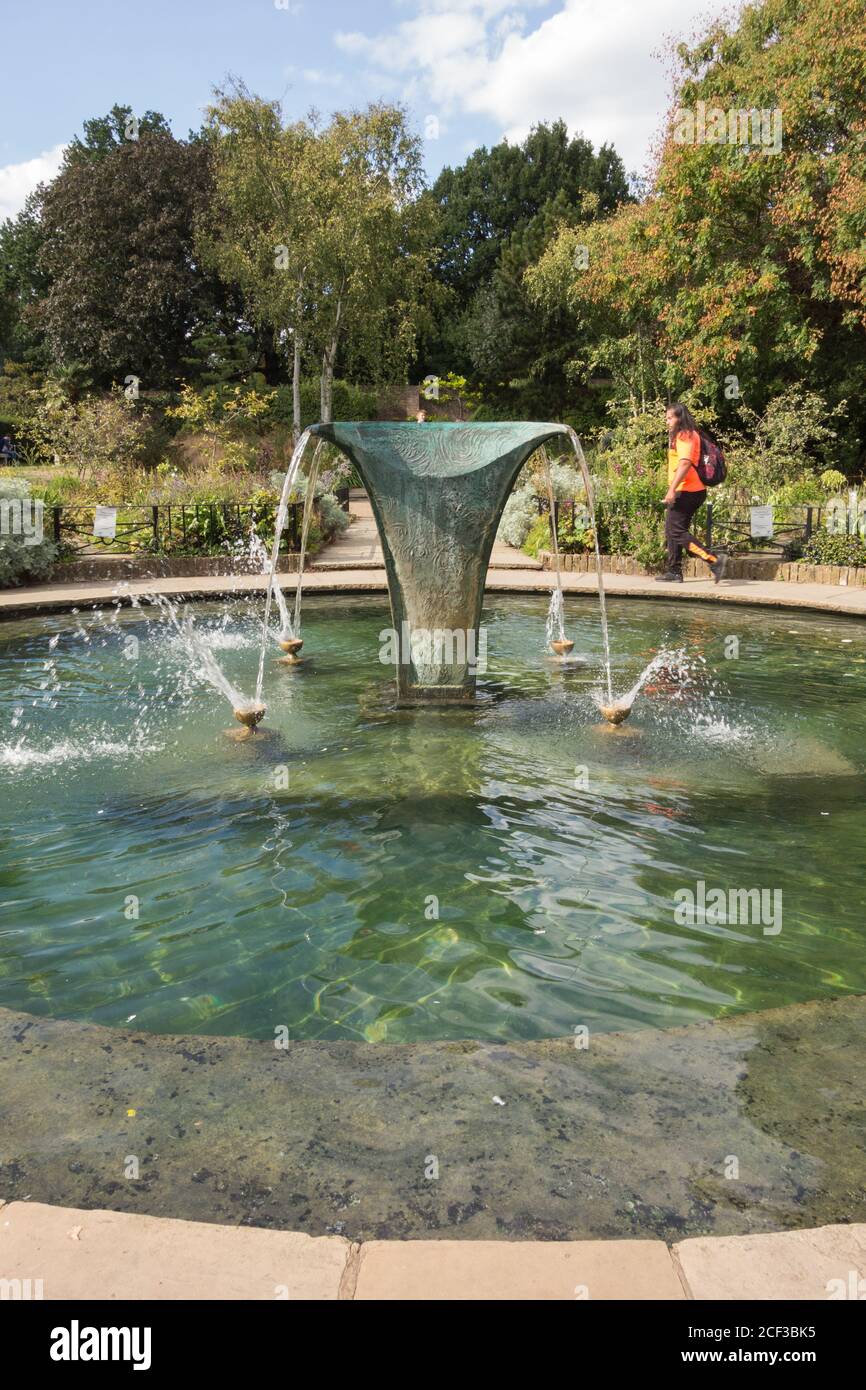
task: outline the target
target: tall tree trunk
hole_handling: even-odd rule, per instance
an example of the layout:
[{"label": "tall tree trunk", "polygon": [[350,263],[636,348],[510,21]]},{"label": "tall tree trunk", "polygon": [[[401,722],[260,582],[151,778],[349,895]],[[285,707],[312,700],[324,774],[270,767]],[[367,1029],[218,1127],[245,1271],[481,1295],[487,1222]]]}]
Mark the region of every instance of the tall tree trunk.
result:
[{"label": "tall tree trunk", "polygon": [[332,335],[323,352],[320,388],[320,406],[322,423],[328,423],[332,421],[333,400],[333,379],[338,347],[342,312],[342,298],[337,304]]},{"label": "tall tree trunk", "polygon": [[296,295],[296,307],[293,337],[293,372],[292,377],[293,399],[293,432],[294,444],[298,443],[302,430],[301,391],[301,379],[304,339],[301,327],[302,322],[304,275],[302,272]]},{"label": "tall tree trunk", "polygon": [[320,413],[322,423],[328,423],[332,421],[333,399],[333,380],[335,348],[333,341],[323,352],[320,385]]},{"label": "tall tree trunk", "polygon": [[292,385],[293,413],[293,436],[296,445],[301,435],[301,372],[303,343],[296,327],[293,337],[294,347],[293,362]]}]

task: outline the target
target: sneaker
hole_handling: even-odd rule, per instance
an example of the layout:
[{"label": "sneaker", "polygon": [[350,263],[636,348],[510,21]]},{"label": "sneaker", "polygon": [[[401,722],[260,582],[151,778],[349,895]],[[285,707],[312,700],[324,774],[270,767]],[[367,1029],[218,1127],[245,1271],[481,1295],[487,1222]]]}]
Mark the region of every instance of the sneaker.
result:
[{"label": "sneaker", "polygon": [[713,576],[714,581],[717,585],[724,576],[727,565],[727,555],[720,554],[718,558],[710,567],[710,571]]},{"label": "sneaker", "polygon": [[666,582],[683,583],[683,576],[681,572],[670,570],[661,575],[656,576],[656,582]]}]

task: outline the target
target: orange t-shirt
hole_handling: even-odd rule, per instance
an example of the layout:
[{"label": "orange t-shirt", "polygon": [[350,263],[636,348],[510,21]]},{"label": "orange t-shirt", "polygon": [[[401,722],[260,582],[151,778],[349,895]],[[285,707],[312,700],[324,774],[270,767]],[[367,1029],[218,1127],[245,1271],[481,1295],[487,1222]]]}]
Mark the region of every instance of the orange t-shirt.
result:
[{"label": "orange t-shirt", "polygon": [[[668,485],[670,486],[681,462],[686,459],[690,459],[693,465],[699,462],[701,455],[701,446],[700,437],[697,431],[681,431],[676,437],[673,447],[668,448]],[[676,489],[677,492],[706,490],[694,466],[687,473]]]}]

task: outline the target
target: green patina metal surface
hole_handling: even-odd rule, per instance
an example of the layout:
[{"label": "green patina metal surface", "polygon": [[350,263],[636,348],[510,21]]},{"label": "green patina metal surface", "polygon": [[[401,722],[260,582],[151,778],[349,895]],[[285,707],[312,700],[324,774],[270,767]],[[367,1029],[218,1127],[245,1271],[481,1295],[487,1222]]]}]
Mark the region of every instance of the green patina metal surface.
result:
[{"label": "green patina metal surface", "polygon": [[472,423],[436,421],[424,423],[318,423],[312,432],[339,447],[354,463],[365,484],[377,522],[387,572],[394,630],[399,640],[397,683],[400,702],[463,702],[474,698],[479,626],[487,568],[501,512],[521,468],[536,448],[565,430],[556,423]]}]

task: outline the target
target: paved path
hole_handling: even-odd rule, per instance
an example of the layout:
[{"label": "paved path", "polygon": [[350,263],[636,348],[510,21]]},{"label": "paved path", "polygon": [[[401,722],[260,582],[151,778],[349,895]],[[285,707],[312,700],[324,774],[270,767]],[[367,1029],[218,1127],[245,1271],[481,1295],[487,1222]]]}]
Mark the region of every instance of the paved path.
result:
[{"label": "paved path", "polygon": [[[311,574],[337,569],[354,571],[369,570],[384,570],[384,560],[371,504],[364,490],[352,490],[350,496],[350,513],[353,518],[352,524],[341,536],[325,549],[309,568]],[[495,542],[491,559],[491,569],[515,569],[525,572],[543,572],[541,563],[506,545]]]},{"label": "paved path", "polygon": [[[857,1282],[866,1273],[866,1226],[853,1224],[751,1236],[688,1239],[668,1247],[662,1240],[549,1241],[390,1240],[354,1244],[339,1236],[318,1237],[253,1227],[232,1227],[132,1214],[16,1202],[0,1207],[0,1279],[20,1281],[24,1296],[47,1299],[391,1301],[490,1300],[576,1301],[623,1300],[827,1300],[830,1295],[857,1298]],[[34,1292],[34,1270],[44,1271]]]},{"label": "paved path", "polygon": [[[708,601],[812,609],[866,616],[866,588],[735,579],[716,585],[709,579],[695,579],[676,586],[660,585],[651,577],[607,574],[604,588],[612,595],[654,599]],[[266,581],[262,574],[141,579],[124,583],[121,589],[114,580],[46,584],[0,591],[0,618],[112,603],[117,596],[128,603],[130,597],[158,593],[185,598],[214,598],[235,593],[264,591]],[[370,501],[361,490],[353,490],[349,500],[354,523],[319,555],[303,575],[303,592],[386,592],[387,578]],[[494,546],[486,583],[487,592],[550,592],[554,582],[553,574],[519,551],[497,542]],[[564,593],[590,596],[596,593],[596,576],[592,573],[563,572],[562,581]],[[285,589],[294,590],[294,576],[288,573],[283,580]]]},{"label": "paved path", "polygon": [[[674,587],[655,583],[650,577],[605,575],[607,594],[670,601],[704,601],[829,611],[866,617],[866,588],[767,581],[733,580],[717,585],[702,579]],[[0,618],[111,604],[118,596],[122,601],[155,593],[203,599],[264,590],[266,580],[258,575],[145,579],[124,584],[121,590],[113,580],[82,583],[53,583],[0,591]],[[303,592],[386,592],[387,586],[384,568],[323,568],[324,555],[317,566],[304,575]],[[494,565],[488,571],[486,591],[523,593],[550,592],[553,582],[550,571],[506,568]],[[590,574],[564,573],[562,578],[565,594],[592,597],[596,592],[596,579]]]}]

